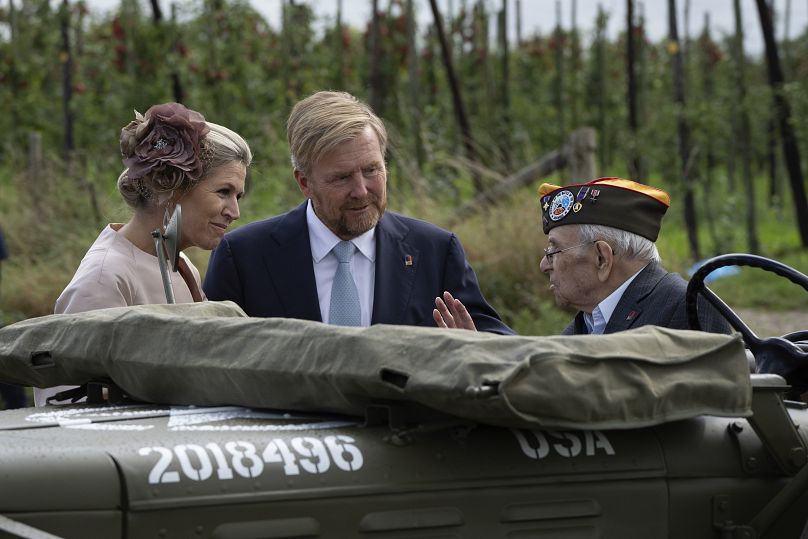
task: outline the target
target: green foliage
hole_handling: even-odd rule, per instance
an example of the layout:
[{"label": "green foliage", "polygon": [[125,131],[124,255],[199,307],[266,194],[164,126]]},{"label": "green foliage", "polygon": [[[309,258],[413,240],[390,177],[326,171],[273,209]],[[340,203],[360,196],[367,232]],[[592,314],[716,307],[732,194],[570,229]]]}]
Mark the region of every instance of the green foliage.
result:
[{"label": "green foliage", "polygon": [[[369,27],[351,28],[320,20],[307,3],[282,3],[283,24],[274,29],[244,0],[183,0],[157,24],[146,1],[122,0],[118,9],[105,15],[89,12],[83,2],[70,2],[68,12],[47,2],[16,0],[0,13],[0,217],[13,252],[0,281],[0,317],[6,321],[47,313],[102,225],[129,218],[114,186],[121,167],[117,145],[120,127],[153,104],[177,99],[245,136],[256,155],[241,210],[242,224],[287,210],[301,201],[289,164],[284,125],[292,104],[302,97],[323,88],[344,89],[367,101],[370,97]],[[610,14],[601,13],[590,41],[577,29],[530,35],[510,46],[509,85],[502,84],[501,52],[490,28],[491,2],[469,1],[444,19],[480,163],[475,169],[490,186],[558,147],[572,128],[590,124],[597,128],[600,175],[626,175],[627,161],[635,150],[642,156],[648,183],[669,189],[675,201],[665,221],[659,249],[671,269],[684,272],[691,266],[683,224],[676,119],[681,112],[690,125],[701,241],[707,254],[746,250],[745,207],[736,148],[736,119],[742,106],[751,117],[753,161],[763,253],[806,269],[781,163],[776,180],[767,178],[770,149],[769,125],[773,108],[762,58],[746,58],[746,100],[736,104],[736,70],[727,41],[716,42],[706,28],[697,40],[687,41],[687,107],[678,112],[672,104],[670,53],[666,43],[654,43],[637,27],[640,131],[633,140],[627,126],[625,58],[625,34],[612,41],[604,33]],[[417,29],[417,76],[411,76],[405,0],[393,0],[378,20],[381,39],[377,107],[389,126],[390,207],[453,228],[461,237],[487,296],[510,324],[523,333],[557,333],[570,316],[554,306],[538,264],[544,238],[538,229],[533,186],[483,215],[453,224],[454,209],[476,195],[473,171],[465,156],[435,30],[431,25]],[[784,94],[791,102],[794,126],[804,155],[808,138],[808,33],[784,45],[787,81]],[[757,286],[756,278],[742,276],[718,281],[715,288],[747,305],[799,309],[795,294],[777,283]],[[60,32],[61,21],[69,22],[72,97],[67,106],[73,117],[75,149],[67,165],[61,161],[64,136],[62,77],[65,59]],[[32,170],[30,136],[41,136],[43,155],[38,174]],[[204,272],[208,253],[192,250],[191,257]],[[566,183],[563,173],[552,181]]]}]

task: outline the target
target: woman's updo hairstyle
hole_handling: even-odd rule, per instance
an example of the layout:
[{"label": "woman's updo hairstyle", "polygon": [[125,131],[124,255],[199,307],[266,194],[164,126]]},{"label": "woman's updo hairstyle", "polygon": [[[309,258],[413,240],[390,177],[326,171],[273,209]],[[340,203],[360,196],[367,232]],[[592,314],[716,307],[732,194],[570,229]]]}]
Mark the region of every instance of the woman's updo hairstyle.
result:
[{"label": "woman's updo hairstyle", "polygon": [[125,169],[118,178],[117,184],[119,192],[130,207],[140,208],[163,203],[175,192],[185,192],[193,188],[212,170],[229,162],[238,161],[249,167],[252,157],[249,147],[241,136],[225,127],[206,122],[202,115],[178,103],[166,103],[153,106],[143,115],[136,111],[134,120],[121,130],[120,145]]}]

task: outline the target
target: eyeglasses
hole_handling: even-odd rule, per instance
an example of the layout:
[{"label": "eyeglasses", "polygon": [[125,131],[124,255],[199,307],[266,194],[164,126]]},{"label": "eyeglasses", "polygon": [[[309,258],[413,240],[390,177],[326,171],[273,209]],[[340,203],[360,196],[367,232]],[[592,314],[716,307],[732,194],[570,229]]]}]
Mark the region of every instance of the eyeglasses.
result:
[{"label": "eyeglasses", "polygon": [[547,259],[549,263],[553,261],[553,256],[558,254],[581,246],[591,244],[596,242],[594,241],[587,241],[566,248],[553,250],[549,247],[543,249],[544,255]]}]

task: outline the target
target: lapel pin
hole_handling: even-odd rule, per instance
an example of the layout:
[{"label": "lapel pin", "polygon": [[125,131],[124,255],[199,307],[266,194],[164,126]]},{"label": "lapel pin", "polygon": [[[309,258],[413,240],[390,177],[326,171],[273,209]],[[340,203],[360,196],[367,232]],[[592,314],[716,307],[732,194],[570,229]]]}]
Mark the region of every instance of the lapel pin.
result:
[{"label": "lapel pin", "polygon": [[637,315],[637,313],[635,310],[631,310],[626,317],[626,321],[629,321],[634,320],[634,319]]},{"label": "lapel pin", "polygon": [[404,256],[404,262],[405,266],[412,266],[413,264],[413,260],[412,256],[408,254]]}]

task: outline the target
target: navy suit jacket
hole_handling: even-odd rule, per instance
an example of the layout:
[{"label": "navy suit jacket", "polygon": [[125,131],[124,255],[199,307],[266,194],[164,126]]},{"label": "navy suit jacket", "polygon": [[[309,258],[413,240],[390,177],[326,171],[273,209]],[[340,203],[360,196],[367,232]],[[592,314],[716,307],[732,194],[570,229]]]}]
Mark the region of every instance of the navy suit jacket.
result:
[{"label": "navy suit jacket", "polygon": [[[391,212],[385,212],[377,225],[375,234],[376,248],[374,300],[371,323],[425,326],[435,326],[432,314],[435,298],[447,290],[464,303],[479,330],[503,334],[514,334],[482,296],[475,274],[467,261],[461,243],[455,235],[426,222]],[[231,300],[240,305],[250,317],[282,317],[322,321],[315,279],[304,203],[286,214],[245,225],[227,234],[212,253],[203,286],[206,296],[212,300]],[[411,258],[412,265],[404,263]]]},{"label": "navy suit jacket", "polygon": [[[685,307],[685,297],[687,282],[677,274],[668,272],[658,264],[650,263],[642,270],[627,288],[618,303],[604,331],[605,335],[647,325],[655,325],[675,329],[689,329]],[[699,319],[703,330],[718,333],[730,333],[731,328],[723,317],[704,300],[699,296]],[[588,334],[583,313],[579,312],[574,319],[565,329],[562,334],[568,335]]]}]

